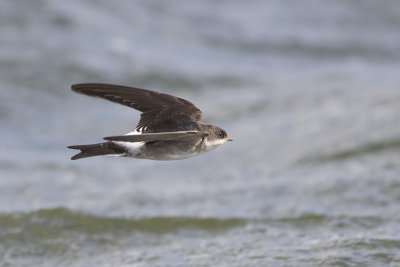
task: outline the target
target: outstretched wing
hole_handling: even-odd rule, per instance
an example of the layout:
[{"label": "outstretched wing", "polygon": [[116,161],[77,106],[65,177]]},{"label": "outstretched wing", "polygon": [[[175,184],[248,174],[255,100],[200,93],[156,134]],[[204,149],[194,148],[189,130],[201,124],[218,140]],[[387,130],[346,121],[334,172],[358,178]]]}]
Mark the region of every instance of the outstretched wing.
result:
[{"label": "outstretched wing", "polygon": [[187,100],[170,95],[143,89],[117,85],[88,83],[90,84],[76,84],[71,86],[73,91],[91,96],[103,98],[135,109],[141,111],[141,117],[136,128],[138,131],[149,132],[163,132],[177,130],[189,130],[188,125],[194,124],[202,118],[202,113],[197,107]]},{"label": "outstretched wing", "polygon": [[178,131],[177,132],[173,132],[151,133],[147,133],[131,135],[115,136],[106,137],[103,139],[111,141],[136,142],[159,141],[178,140],[185,139],[189,139],[198,140],[209,134],[202,131]]}]

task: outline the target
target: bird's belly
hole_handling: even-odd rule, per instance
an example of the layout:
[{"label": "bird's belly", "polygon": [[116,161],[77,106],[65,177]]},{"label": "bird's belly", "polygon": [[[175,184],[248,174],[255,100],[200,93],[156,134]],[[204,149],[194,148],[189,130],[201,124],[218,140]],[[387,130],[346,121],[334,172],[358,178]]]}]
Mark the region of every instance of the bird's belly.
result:
[{"label": "bird's belly", "polygon": [[[194,153],[172,153],[164,154],[152,155],[148,155],[142,158],[148,159],[155,160],[161,160],[165,161],[174,160],[180,160],[190,158],[198,155],[202,153],[203,152],[198,153]],[[143,157],[139,157],[141,158]]]},{"label": "bird's belly", "polygon": [[157,141],[155,142],[150,142],[146,143],[140,142],[135,143],[123,142],[117,142],[121,145],[125,145],[123,146],[127,149],[126,157],[131,157],[140,159],[161,160],[178,160],[185,159],[196,156],[205,152],[205,148],[201,146],[194,144],[190,144],[190,145],[174,141]]}]

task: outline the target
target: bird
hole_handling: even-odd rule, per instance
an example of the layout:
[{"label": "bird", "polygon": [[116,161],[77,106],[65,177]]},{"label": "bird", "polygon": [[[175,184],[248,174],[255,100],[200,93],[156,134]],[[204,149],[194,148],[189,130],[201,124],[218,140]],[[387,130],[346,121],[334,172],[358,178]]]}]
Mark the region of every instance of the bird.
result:
[{"label": "bird", "polygon": [[70,159],[74,160],[98,156],[114,156],[166,161],[171,160],[181,160],[196,156],[214,149],[228,141],[233,141],[228,136],[225,130],[217,126],[201,123],[202,111],[189,101],[172,95],[144,89],[119,85],[95,83],[84,83],[71,85],[72,91],[94,97],[102,98],[137,110],[141,112],[139,121],[134,131],[121,135],[104,137],[105,142],[85,145],[72,145],[67,148],[81,151]]}]

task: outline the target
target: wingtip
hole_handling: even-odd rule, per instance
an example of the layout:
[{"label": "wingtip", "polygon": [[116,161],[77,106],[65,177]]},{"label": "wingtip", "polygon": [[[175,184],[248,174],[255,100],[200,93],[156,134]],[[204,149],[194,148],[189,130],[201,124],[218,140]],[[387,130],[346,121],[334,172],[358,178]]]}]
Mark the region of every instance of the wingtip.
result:
[{"label": "wingtip", "polygon": [[97,90],[101,88],[103,88],[112,87],[116,85],[101,83],[80,83],[76,84],[72,84],[71,86],[71,90],[77,93],[86,94],[94,89]]},{"label": "wingtip", "polygon": [[81,83],[82,84],[75,84],[71,85],[71,90],[77,93],[81,93],[82,91],[82,86],[83,88],[85,84]]}]

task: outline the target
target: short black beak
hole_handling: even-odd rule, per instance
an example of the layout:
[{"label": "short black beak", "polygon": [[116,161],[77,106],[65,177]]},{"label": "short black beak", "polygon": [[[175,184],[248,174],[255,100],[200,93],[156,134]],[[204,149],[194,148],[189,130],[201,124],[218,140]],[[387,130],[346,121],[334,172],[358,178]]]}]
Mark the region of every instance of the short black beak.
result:
[{"label": "short black beak", "polygon": [[229,138],[227,141],[234,141],[234,140]]}]

